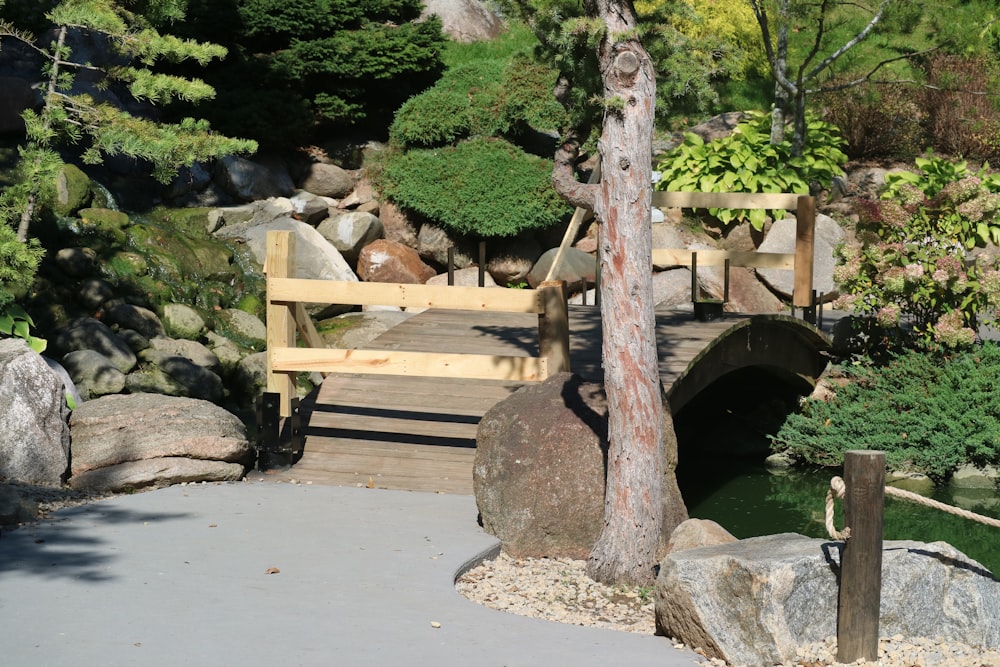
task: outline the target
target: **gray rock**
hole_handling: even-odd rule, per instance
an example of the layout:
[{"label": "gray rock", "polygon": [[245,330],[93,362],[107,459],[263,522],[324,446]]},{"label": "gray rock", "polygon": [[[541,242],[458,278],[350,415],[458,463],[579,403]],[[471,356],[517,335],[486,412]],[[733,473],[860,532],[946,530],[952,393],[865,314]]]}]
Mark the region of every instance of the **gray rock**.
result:
[{"label": "gray rock", "polygon": [[418,252],[425,261],[432,262],[447,269],[448,263],[448,250],[453,247],[453,263],[456,268],[466,268],[474,265],[478,256],[478,249],[475,243],[466,238],[455,237],[439,226],[426,223],[420,226],[418,234]]},{"label": "gray rock", "polygon": [[355,179],[351,173],[336,165],[323,163],[313,163],[308,169],[305,177],[300,185],[302,189],[315,195],[338,198],[344,197],[354,189]]},{"label": "gray rock", "polygon": [[114,297],[114,293],[111,287],[106,281],[98,279],[91,279],[83,282],[80,286],[78,292],[78,297],[82,305],[94,312],[98,310],[105,302]]},{"label": "gray rock", "polygon": [[479,0],[424,0],[422,18],[434,13],[442,19],[442,30],[457,42],[470,42],[491,40],[503,32],[505,26],[503,20],[484,3]]},{"label": "gray rock", "polygon": [[[161,392],[173,396],[190,397],[219,403],[224,397],[224,387],[220,376],[208,368],[218,368],[218,358],[205,348],[204,352],[212,359],[199,359],[203,363],[215,362],[211,367],[206,367],[186,357],[167,351],[151,348],[140,353],[139,357],[145,363],[144,368],[149,371],[157,369],[168,375],[172,382],[164,384],[165,389],[173,389]],[[139,389],[138,383],[143,375],[134,373],[128,377],[133,379],[128,382],[131,392]],[[163,378],[155,378],[159,382]]]},{"label": "gray rock", "polygon": [[87,248],[63,248],[57,251],[54,259],[57,266],[60,270],[68,276],[74,278],[80,278],[90,275],[95,270],[96,264],[96,253],[93,249]]},{"label": "gray rock", "polygon": [[25,341],[18,338],[2,338],[0,342],[0,479],[50,485],[59,485],[65,476],[69,463],[70,433],[67,420],[69,414],[63,380],[48,365],[42,357],[30,349]]},{"label": "gray rock", "polygon": [[133,353],[137,354],[151,346],[150,340],[145,336],[134,330],[130,329],[122,329],[117,332],[119,336]]},{"label": "gray rock", "polygon": [[126,380],[126,375],[112,363],[110,359],[93,350],[78,350],[65,355],[62,360],[63,364],[76,386],[82,400],[86,401],[99,396],[119,393],[125,388]]},{"label": "gray rock", "polygon": [[[813,290],[828,296],[835,294],[837,288],[833,280],[833,270],[836,265],[833,248],[844,240],[844,233],[839,224],[827,215],[817,214],[816,219],[813,282]],[[795,253],[796,221],[792,216],[775,222],[759,248],[760,252]],[[794,274],[792,270],[778,269],[758,269],[757,274],[773,290],[787,298],[791,297],[794,286]]]},{"label": "gray rock", "polygon": [[224,309],[215,314],[224,331],[229,334],[237,340],[245,342],[261,348],[266,344],[267,335],[266,326],[258,317],[238,309]]},{"label": "gray rock", "polygon": [[685,268],[681,268],[653,273],[653,286],[654,304],[656,308],[665,309],[681,306],[691,307],[691,272]]},{"label": "gray rock", "polygon": [[498,285],[507,286],[525,282],[530,282],[529,275],[542,255],[541,247],[535,239],[522,234],[512,239],[499,239],[490,242],[488,249],[488,257],[486,265],[487,272],[491,274]]},{"label": "gray rock", "polygon": [[94,470],[73,476],[69,481],[70,486],[78,491],[101,492],[119,492],[153,486],[164,486],[183,483],[209,481],[235,481],[241,479],[245,473],[245,465],[237,463],[227,463],[219,461],[197,460],[178,457],[165,457],[124,463]]},{"label": "gray rock", "polygon": [[369,213],[349,211],[326,219],[318,225],[317,231],[340,252],[346,262],[352,265],[356,265],[360,251],[366,245],[377,239],[383,238],[385,231],[379,219],[375,216]]},{"label": "gray rock", "polygon": [[[330,329],[321,334],[325,342],[330,347],[340,349],[357,349],[362,348],[372,340],[401,322],[412,317],[414,313],[410,312],[383,310],[344,314],[318,324],[321,331]],[[324,326],[334,322],[338,323],[336,327]]]},{"label": "gray rock", "polygon": [[[597,264],[594,256],[573,248],[567,248],[553,279],[566,281],[570,285],[575,285],[585,279],[590,284],[595,283]],[[559,249],[554,248],[544,253],[533,266],[527,276],[528,283],[533,287],[537,287],[546,277]]]},{"label": "gray rock", "polygon": [[266,237],[268,231],[294,231],[296,240],[295,261],[293,277],[311,279],[351,281],[357,281],[357,276],[336,248],[314,228],[300,221],[287,217],[277,219],[272,222],[247,229],[243,236],[258,263],[263,264],[266,254]]},{"label": "gray rock", "polygon": [[32,500],[21,496],[13,486],[5,484],[0,484],[0,526],[12,525],[37,519],[39,512],[38,504]]},{"label": "gray rock", "polygon": [[192,340],[197,340],[205,329],[205,321],[195,309],[185,304],[170,303],[163,306],[161,319],[166,334],[171,337]]},{"label": "gray rock", "polygon": [[228,156],[216,161],[214,180],[226,193],[240,201],[246,202],[266,199],[270,197],[286,197],[294,192],[294,184],[285,167],[279,164],[265,165],[259,162],[233,156]]},{"label": "gray rock", "polygon": [[248,355],[241,359],[237,365],[234,374],[234,382],[233,391],[244,397],[254,399],[262,393],[267,384],[267,352],[260,352]]},{"label": "gray rock", "polygon": [[681,551],[687,549],[731,543],[738,541],[735,537],[716,522],[703,519],[688,519],[676,527],[671,535],[666,548],[667,554]]},{"label": "gray rock", "polygon": [[[836,634],[839,565],[842,544],[789,533],[742,540],[737,542],[671,553],[662,561],[655,592],[657,630],[730,664],[762,667],[793,660],[799,646],[823,640]],[[1000,584],[987,570],[945,543],[906,542],[885,542],[884,547],[879,636],[934,637],[990,649],[1000,648]]]},{"label": "gray rock", "polygon": [[[208,347],[194,340],[176,339],[164,337],[157,337],[150,340],[150,350],[159,357],[166,356],[179,356],[187,359],[199,366],[213,371],[218,371],[220,367],[220,362],[217,356]],[[151,358],[146,354],[141,354],[140,358],[147,359]]]},{"label": "gray rock", "polygon": [[121,394],[88,401],[73,412],[70,421],[73,437],[72,473],[74,477],[88,471],[128,462],[167,457],[178,457],[234,463],[244,461],[251,452],[244,424],[234,415],[214,404],[201,400],[149,394]]},{"label": "gray rock", "polygon": [[[454,270],[454,286],[479,287],[479,268],[474,266],[461,269]],[[426,284],[431,285],[446,286],[448,283],[448,273],[441,273],[427,280]],[[483,281],[483,287],[498,287],[492,276],[489,272],[484,272]]]},{"label": "gray rock", "polygon": [[330,202],[335,201],[325,197],[316,196],[306,192],[300,192],[293,196],[290,200],[292,204],[295,218],[315,227],[330,216]]},{"label": "gray rock", "polygon": [[116,305],[105,311],[102,320],[109,326],[135,330],[147,338],[165,335],[165,331],[162,323],[157,315],[149,309],[131,304],[124,303]]},{"label": "gray rock", "polygon": [[223,372],[232,372],[244,355],[236,344],[229,339],[214,332],[206,332],[205,338],[208,348],[215,354],[218,359]]},{"label": "gray rock", "polygon": [[98,352],[109,359],[114,366],[123,373],[129,372],[135,365],[137,360],[133,352],[122,338],[117,335],[104,323],[92,318],[81,318],[71,322],[65,327],[58,330],[52,341],[55,348],[65,354],[73,351],[89,349]]},{"label": "gray rock", "polygon": [[954,472],[949,482],[952,487],[961,488],[995,488],[997,482],[1000,477],[1000,471],[995,467],[978,468],[972,465],[965,465]]},{"label": "gray rock", "polygon": [[[602,385],[585,382],[571,373],[560,373],[533,385],[526,385],[490,409],[479,423],[472,484],[484,529],[499,538],[504,552],[514,557],[554,557],[586,558],[603,527],[607,442],[607,403]],[[662,551],[673,529],[687,517],[672,468],[663,475],[663,519]],[[665,447],[675,434],[665,433]]]},{"label": "gray rock", "polygon": [[155,365],[145,365],[129,373],[126,377],[125,391],[135,394],[142,393],[159,394],[176,397],[188,397],[187,388],[168,374],[165,370]]}]

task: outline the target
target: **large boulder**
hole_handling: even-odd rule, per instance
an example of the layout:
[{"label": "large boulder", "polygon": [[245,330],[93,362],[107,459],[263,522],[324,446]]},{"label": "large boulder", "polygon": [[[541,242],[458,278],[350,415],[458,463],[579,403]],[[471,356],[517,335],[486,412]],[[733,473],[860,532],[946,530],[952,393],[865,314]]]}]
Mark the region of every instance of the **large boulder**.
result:
[{"label": "large boulder", "polygon": [[[103,397],[84,403],[75,410],[70,419],[73,441],[72,476],[69,484],[75,488],[95,489],[94,476],[86,483],[76,478],[84,473],[122,464],[153,459],[180,458],[242,465],[248,458],[251,452],[244,424],[234,415],[219,406],[203,400],[151,394],[126,394]],[[122,478],[138,469],[133,466],[119,469]],[[142,486],[131,479],[124,486]],[[107,489],[119,488],[117,481]],[[147,484],[157,484],[159,480],[151,480]]]},{"label": "large boulder", "polygon": [[424,0],[422,17],[432,14],[438,15],[442,22],[443,31],[453,39],[460,42],[470,42],[491,40],[499,36],[504,31],[504,21],[481,0]]},{"label": "large boulder", "polygon": [[123,373],[128,373],[137,363],[136,356],[125,341],[104,323],[92,318],[80,318],[70,322],[67,326],[58,330],[52,342],[54,349],[64,354],[80,350],[94,350],[109,359],[113,366]]},{"label": "large boulder", "polygon": [[302,189],[315,195],[336,198],[344,197],[354,189],[355,179],[351,173],[336,165],[321,163],[314,163],[309,166],[306,176],[300,185]]},{"label": "large boulder", "polygon": [[[829,296],[835,295],[837,288],[833,280],[833,270],[836,265],[834,248],[845,239],[844,231],[834,219],[822,214],[817,214],[814,242],[813,289],[819,293]],[[781,220],[775,221],[760,247],[760,252],[781,253],[795,253],[796,223],[795,217],[787,217]],[[757,274],[771,289],[787,298],[791,297],[794,287],[794,272],[786,269],[758,269]]]},{"label": "large boulder", "polygon": [[[554,280],[562,280],[571,286],[578,284],[585,280],[588,284],[595,284],[597,264],[594,256],[571,247],[567,248],[553,277]],[[551,268],[559,249],[555,247],[543,253],[527,275],[527,280],[530,286],[534,288],[544,281]]]},{"label": "large boulder", "polygon": [[437,272],[421,260],[416,250],[400,243],[379,238],[361,250],[358,262],[358,275],[363,281],[394,283],[423,284]]},{"label": "large boulder", "polygon": [[216,162],[214,177],[216,183],[228,194],[237,200],[245,202],[266,199],[270,197],[286,197],[294,192],[294,184],[285,166],[280,164],[265,164],[233,156],[227,156]]},{"label": "large boulder", "polygon": [[479,423],[473,475],[474,490],[483,528],[500,539],[504,552],[514,557],[586,558],[601,531],[603,519],[607,441],[606,398],[600,385],[583,381],[577,376],[562,372],[541,383],[523,387],[488,411]]},{"label": "large boulder", "polygon": [[[551,557],[586,558],[603,527],[607,447],[607,402],[602,385],[586,382],[571,373],[559,373],[538,384],[524,386],[489,410],[480,421],[473,472],[474,490],[484,529],[499,538],[504,551],[513,557]],[[661,552],[674,528],[687,517],[674,476],[674,459],[666,458],[663,485],[664,516]],[[671,429],[663,441],[665,456],[677,444]]]},{"label": "large boulder", "polygon": [[180,457],[162,457],[124,463],[94,470],[74,476],[69,480],[70,486],[78,491],[99,492],[124,492],[151,486],[164,486],[192,482],[204,482],[235,481],[241,479],[246,472],[243,464],[209,460],[198,460]]},{"label": "large boulder", "polygon": [[357,277],[351,267],[333,245],[320,234],[314,227],[290,217],[280,217],[268,223],[254,226],[247,229],[240,235],[246,242],[256,261],[262,266],[266,257],[266,239],[268,231],[290,231],[295,233],[295,264],[292,277],[309,279],[349,281],[356,282]]},{"label": "large boulder", "polygon": [[350,264],[355,265],[362,249],[371,242],[384,236],[385,231],[378,217],[370,213],[349,211],[326,219],[317,226],[317,231],[339,251],[345,260]]},{"label": "large boulder", "polygon": [[2,338],[0,342],[0,479],[57,486],[64,480],[69,464],[70,432],[66,422],[69,413],[64,382],[49,366],[42,357],[30,349],[26,342],[18,338]]},{"label": "large boulder", "polygon": [[[838,581],[842,544],[788,533],[674,552],[662,561],[655,592],[657,631],[703,650],[710,657],[749,667],[764,667],[793,660],[799,647],[837,635]],[[1000,647],[1000,583],[986,569],[946,543],[892,542],[884,543],[879,634],[883,636],[930,637],[994,650]]]}]

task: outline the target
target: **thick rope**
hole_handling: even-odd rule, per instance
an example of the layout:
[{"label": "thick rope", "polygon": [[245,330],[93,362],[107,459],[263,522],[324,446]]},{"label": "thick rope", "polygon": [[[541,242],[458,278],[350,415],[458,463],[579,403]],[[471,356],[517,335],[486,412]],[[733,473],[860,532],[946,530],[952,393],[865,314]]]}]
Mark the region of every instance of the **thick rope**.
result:
[{"label": "thick rope", "polygon": [[[1000,528],[1000,520],[985,516],[940,502],[918,494],[889,486],[885,486],[885,493],[899,498],[904,499],[954,515],[990,526]],[[843,479],[835,476],[831,479],[830,488],[827,493],[826,500],[826,513],[825,520],[827,531],[831,538],[835,540],[845,540],[850,538],[850,527],[845,527],[844,531],[837,531],[834,525],[834,496],[843,499],[846,493],[846,486]]]}]

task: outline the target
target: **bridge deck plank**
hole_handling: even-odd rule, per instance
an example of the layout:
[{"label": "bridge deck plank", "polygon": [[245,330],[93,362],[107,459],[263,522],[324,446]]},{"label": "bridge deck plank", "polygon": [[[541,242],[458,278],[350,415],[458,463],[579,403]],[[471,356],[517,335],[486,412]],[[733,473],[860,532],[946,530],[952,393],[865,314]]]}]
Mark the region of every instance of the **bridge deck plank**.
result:
[{"label": "bridge deck plank", "polygon": [[[476,428],[486,411],[520,386],[509,382],[380,375],[332,374],[303,406],[305,451],[300,461],[289,470],[269,474],[274,477],[315,483],[471,494]],[[366,348],[526,356],[537,355],[537,317],[531,314],[435,310],[425,311],[396,326],[372,341]],[[657,314],[661,380],[666,388],[687,368],[688,364],[725,330],[735,325],[740,315],[705,323],[694,321],[690,313],[666,312]],[[570,354],[573,370],[586,379],[597,380],[601,377],[600,312],[593,307],[570,306]]]}]

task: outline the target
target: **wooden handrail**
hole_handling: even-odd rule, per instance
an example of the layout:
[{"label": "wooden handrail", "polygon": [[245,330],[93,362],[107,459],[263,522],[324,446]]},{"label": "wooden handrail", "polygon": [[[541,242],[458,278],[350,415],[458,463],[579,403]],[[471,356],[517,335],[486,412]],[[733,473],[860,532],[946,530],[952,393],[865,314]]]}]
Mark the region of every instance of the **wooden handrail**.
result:
[{"label": "wooden handrail", "polygon": [[[551,374],[569,370],[569,334],[565,287],[562,282],[546,282],[531,290],[357,282],[301,279],[291,277],[295,253],[294,233],[285,231],[274,231],[267,234],[267,390],[280,395],[279,415],[290,417],[295,373],[302,372],[387,374],[486,379],[526,382],[542,381]],[[539,355],[532,357],[326,348],[304,308],[303,303],[329,303],[525,313],[538,315]],[[300,331],[307,347],[296,347],[295,328]]]},{"label": "wooden handrail", "polygon": [[[792,302],[794,307],[809,308],[813,306],[813,283],[815,216],[815,200],[811,196],[792,193],[677,192],[654,191],[652,197],[653,207],[761,209],[780,209],[796,211],[796,240],[794,253],[777,253],[743,252],[716,250],[697,250],[699,265],[723,265],[728,260],[731,266],[794,270],[794,282]],[[690,266],[693,251],[684,249],[653,249],[653,266]]]}]

